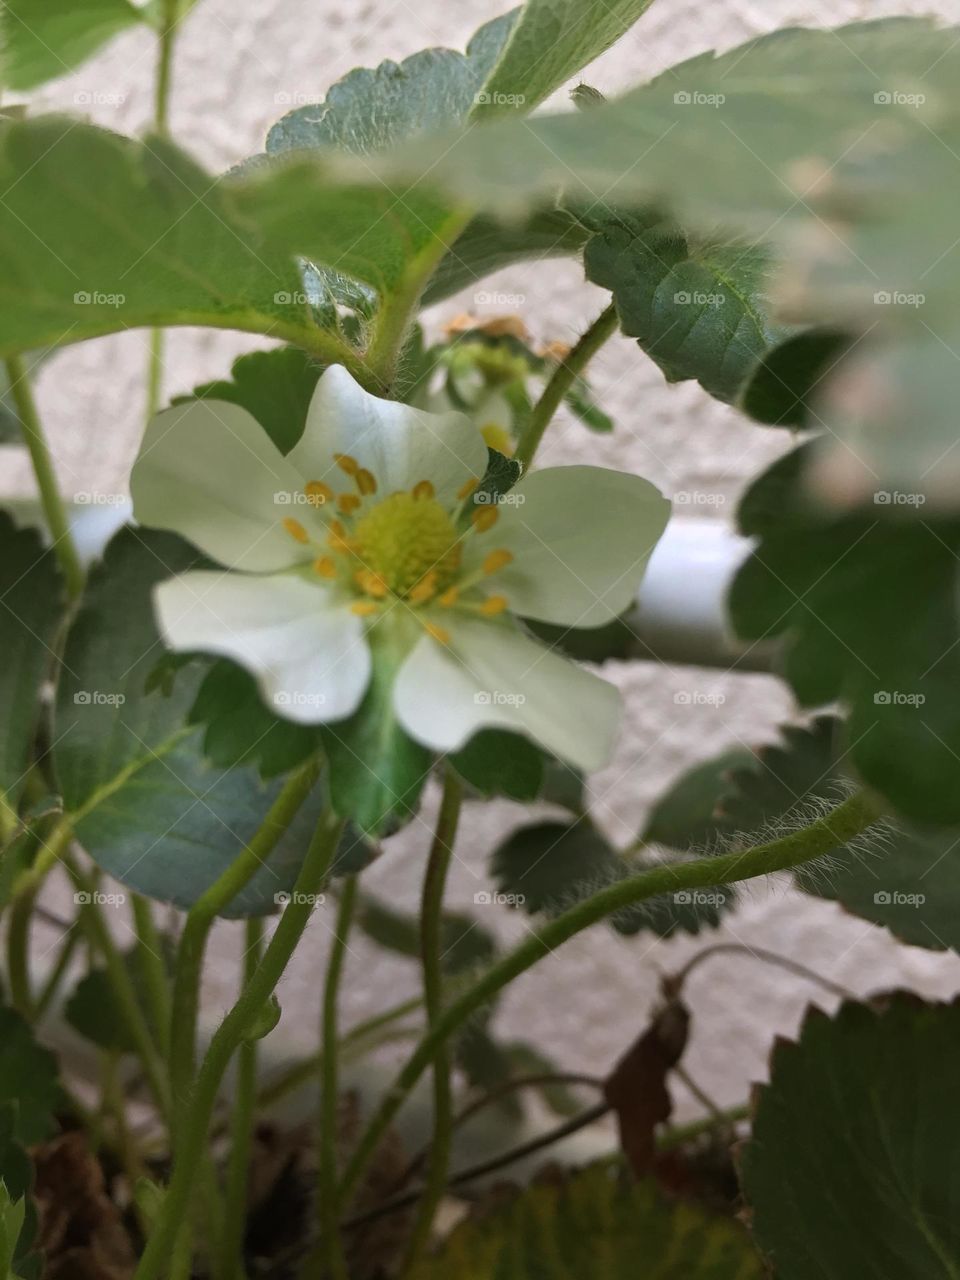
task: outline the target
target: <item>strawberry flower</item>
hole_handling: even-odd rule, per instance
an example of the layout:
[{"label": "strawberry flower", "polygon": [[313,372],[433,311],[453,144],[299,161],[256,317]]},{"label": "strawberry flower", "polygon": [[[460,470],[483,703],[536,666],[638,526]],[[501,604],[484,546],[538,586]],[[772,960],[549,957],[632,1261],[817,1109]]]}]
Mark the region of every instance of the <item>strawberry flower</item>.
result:
[{"label": "strawberry flower", "polygon": [[650,483],[632,475],[586,465],[533,471],[499,502],[477,488],[487,468],[488,450],[478,428],[458,412],[435,414],[369,395],[342,367],[332,366],[320,378],[300,441],[284,457],[250,413],[230,403],[199,399],[161,412],[148,427],[131,479],[135,515],[142,524],[177,531],[225,569],[187,572],[158,586],[156,613],[165,642],[175,651],[213,653],[232,659],[256,676],[263,698],[277,714],[300,723],[334,723],[354,714],[374,678],[391,682],[394,714],[410,737],[439,752],[458,751],[480,728],[497,726],[521,732],[572,765],[593,771],[608,760],[618,726],[620,701],[614,686],[558,655],[526,632],[519,617],[574,627],[596,627],[614,618],[630,605],[670,506]]}]

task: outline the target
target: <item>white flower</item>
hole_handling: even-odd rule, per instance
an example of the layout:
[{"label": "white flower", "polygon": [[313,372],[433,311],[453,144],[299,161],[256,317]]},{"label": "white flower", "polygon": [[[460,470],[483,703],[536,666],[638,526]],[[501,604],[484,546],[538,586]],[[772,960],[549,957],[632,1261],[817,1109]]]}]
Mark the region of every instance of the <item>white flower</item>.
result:
[{"label": "white flower", "polygon": [[437,415],[369,395],[340,366],[333,366],[319,380],[301,440],[284,458],[252,415],[230,403],[198,399],[155,416],[147,430],[131,479],[135,515],[142,524],[177,531],[230,572],[194,571],[169,580],[156,589],[156,606],[162,634],[172,650],[220,653],[250,670],[275,713],[300,722],[334,722],[350,716],[362,701],[376,663],[379,677],[393,682],[393,710],[409,736],[437,751],[456,751],[485,725],[521,731],[569,763],[593,771],[609,758],[619,719],[619,695],[610,684],[557,655],[525,632],[512,615],[573,627],[596,627],[619,615],[631,602],[652,549],[665,526],[669,505],[652,485],[638,477],[602,468],[574,466],[531,472],[502,503],[482,504],[474,491],[487,466],[487,448],[476,427],[456,412]]}]

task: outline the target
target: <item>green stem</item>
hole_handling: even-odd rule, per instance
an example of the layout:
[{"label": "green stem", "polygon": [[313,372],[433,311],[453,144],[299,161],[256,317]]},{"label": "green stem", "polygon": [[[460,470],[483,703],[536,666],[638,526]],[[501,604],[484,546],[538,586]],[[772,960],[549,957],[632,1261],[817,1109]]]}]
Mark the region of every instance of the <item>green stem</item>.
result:
[{"label": "green stem", "polygon": [[332,947],[328,962],[323,1001],[321,1043],[321,1091],[320,1126],[318,1138],[319,1161],[318,1207],[321,1234],[319,1248],[308,1258],[303,1272],[304,1280],[312,1276],[319,1280],[348,1280],[348,1272],[340,1234],[337,1193],[338,1173],[338,1106],[339,1102],[338,1007],[340,982],[347,948],[347,938],[353,921],[357,894],[357,876],[346,878],[339,904]]},{"label": "green stem", "polygon": [[172,1013],[171,994],[166,962],[163,952],[164,945],[154,920],[150,903],[140,895],[134,894],[132,902],[138,945],[138,956],[145,985],[152,1023],[162,1054],[166,1057],[169,1051],[169,1037]]},{"label": "green stem", "polygon": [[592,358],[617,328],[618,317],[615,305],[611,303],[593,322],[566,357],[555,370],[535,406],[518,442],[514,457],[525,469],[529,468],[546,429],[560,406],[566,394]]},{"label": "green stem", "polygon": [[320,819],[293,892],[260,964],[211,1040],[191,1094],[181,1134],[181,1141],[161,1211],[135,1274],[135,1280],[157,1280],[175,1244],[187,1211],[196,1173],[204,1151],[211,1118],[223,1077],[234,1051],[257,1020],[274,991],[310,919],[316,894],[322,890],[345,824],[328,810]]},{"label": "green stem", "polygon": [[261,869],[307,797],[317,779],[320,766],[312,759],[288,778],[258,830],[230,867],[204,892],[187,914],[176,957],[169,1042],[170,1046],[170,1075],[175,1110],[174,1145],[176,1149],[181,1117],[190,1105],[190,1093],[195,1067],[196,1041],[202,963],[209,933],[215,920]]},{"label": "green stem", "polygon": [[82,931],[75,924],[68,931],[62,942],[57,959],[36,1001],[33,1018],[38,1021],[44,1017],[59,991],[62,982],[82,938]]},{"label": "green stem", "polygon": [[773,841],[741,851],[655,867],[607,887],[557,917],[539,924],[536,932],[502,958],[445,1010],[424,1036],[382,1100],[368,1126],[341,1181],[341,1206],[345,1204],[403,1102],[446,1039],[499,991],[575,935],[618,910],[661,894],[746,880],[784,870],[815,860],[855,837],[879,818],[883,812],[869,795],[859,791],[815,823]]},{"label": "green stem", "polygon": [[35,1016],[29,970],[29,950],[30,932],[36,899],[47,876],[57,863],[63,860],[71,840],[71,831],[68,824],[61,822],[54,829],[32,866],[21,875],[15,884],[9,915],[7,939],[7,957],[8,979],[11,1003],[24,1017],[31,1019]]},{"label": "green stem", "polygon": [[70,596],[75,598],[82,591],[84,575],[69,526],[65,505],[59,491],[49,450],[46,441],[27,372],[22,360],[18,355],[6,358],[5,365],[9,385],[33,468],[47,525],[52,538],[54,551],[59,560]]},{"label": "green stem", "polygon": [[[163,0],[158,37],[158,53],[155,83],[154,128],[160,137],[167,137],[169,130],[169,108],[171,96],[174,47],[179,18],[180,0]],[[165,339],[164,329],[156,328],[150,331],[150,339],[147,381],[147,403],[146,416],[148,421],[158,411],[161,402]]]},{"label": "green stem", "polygon": [[[257,1066],[257,1040],[247,1039],[241,1045],[238,1052],[237,1074],[230,1131],[230,1152],[226,1181],[226,1204],[224,1226],[221,1238],[221,1258],[218,1272],[219,1280],[234,1280],[243,1275],[243,1256],[250,1160],[256,1104]],[[262,920],[255,917],[246,921],[243,981],[244,988],[252,979],[262,956],[263,930]]]},{"label": "green stem", "polygon": [[[442,801],[425,873],[421,903],[421,952],[424,996],[428,1032],[437,1025],[443,1010],[443,901],[447,876],[458,827],[462,798],[462,787],[452,768],[448,768],[445,777]],[[433,1130],[427,1176],[401,1275],[412,1274],[429,1243],[434,1219],[447,1183],[454,1123],[452,1098],[450,1053],[446,1043],[441,1043],[433,1059]]]}]

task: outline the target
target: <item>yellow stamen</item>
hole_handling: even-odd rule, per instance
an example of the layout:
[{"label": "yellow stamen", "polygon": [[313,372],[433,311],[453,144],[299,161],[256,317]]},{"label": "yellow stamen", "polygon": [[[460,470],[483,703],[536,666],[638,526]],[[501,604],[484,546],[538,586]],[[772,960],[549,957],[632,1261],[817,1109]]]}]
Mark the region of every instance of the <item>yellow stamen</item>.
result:
[{"label": "yellow stamen", "polygon": [[350,605],[350,609],[353,614],[363,617],[371,616],[377,612],[380,606],[376,603],[372,601],[359,600]]},{"label": "yellow stamen", "polygon": [[482,568],[485,575],[490,575],[494,574],[512,562],[514,558],[513,554],[509,550],[503,549],[498,549],[488,553],[483,562]]},{"label": "yellow stamen", "polygon": [[356,476],[360,469],[360,465],[356,459],[350,455],[334,453],[334,460],[338,467],[348,475],[352,477]]},{"label": "yellow stamen", "polygon": [[436,590],[438,576],[436,571],[430,571],[409,591],[408,598],[413,604],[422,603],[432,597]]},{"label": "yellow stamen", "polygon": [[370,569],[360,569],[355,575],[355,579],[360,586],[367,594],[381,598],[387,594],[387,585],[380,576]]},{"label": "yellow stamen", "polygon": [[480,606],[479,612],[486,616],[494,616],[504,612],[508,607],[508,600],[503,596],[489,596]]},{"label": "yellow stamen", "polygon": [[350,515],[357,510],[361,505],[361,498],[355,494],[349,493],[343,493],[337,496],[337,505],[339,510],[344,514]]},{"label": "yellow stamen", "polygon": [[452,586],[442,593],[438,598],[438,604],[446,608],[452,607],[458,602],[460,591],[457,586]]},{"label": "yellow stamen", "polygon": [[297,520],[291,517],[288,517],[283,520],[283,526],[287,533],[296,541],[301,544],[307,544],[310,540],[309,534],[302,524]]},{"label": "yellow stamen", "polygon": [[315,572],[320,576],[327,579],[332,579],[336,577],[337,573],[336,563],[331,556],[320,556],[314,563],[313,567]]},{"label": "yellow stamen", "polygon": [[425,631],[440,644],[448,645],[451,639],[449,631],[443,627],[435,623],[427,622],[424,626]]},{"label": "yellow stamen", "polygon": [[477,507],[471,514],[471,522],[475,530],[479,533],[486,532],[495,525],[499,517],[499,512],[496,506]]},{"label": "yellow stamen", "polygon": [[320,481],[311,481],[306,484],[304,491],[311,505],[318,506],[323,505],[333,500],[334,494],[330,486]]},{"label": "yellow stamen", "polygon": [[364,468],[360,468],[356,473],[354,479],[360,493],[365,496],[371,495],[377,493],[377,482],[372,472]]},{"label": "yellow stamen", "polygon": [[341,538],[345,537],[346,529],[342,522],[335,518],[330,521],[328,527],[331,534]]},{"label": "yellow stamen", "polygon": [[479,478],[470,478],[461,488],[457,494],[458,499],[462,500],[470,496],[478,486],[479,482]]},{"label": "yellow stamen", "polygon": [[433,483],[425,479],[416,483],[411,491],[414,498],[418,500],[425,499],[432,499],[435,495],[435,489]]}]

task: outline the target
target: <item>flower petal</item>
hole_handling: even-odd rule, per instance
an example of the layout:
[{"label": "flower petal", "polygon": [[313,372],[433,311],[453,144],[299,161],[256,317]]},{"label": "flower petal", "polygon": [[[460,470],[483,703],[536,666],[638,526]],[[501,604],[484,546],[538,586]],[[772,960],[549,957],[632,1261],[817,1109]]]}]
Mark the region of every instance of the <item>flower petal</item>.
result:
[{"label": "flower petal", "polygon": [[515,560],[493,580],[497,592],[505,594],[514,613],[541,621],[575,627],[596,627],[623,613],[634,598],[651,553],[667,523],[671,505],[652,484],[642,478],[614,470],[588,466],[568,466],[535,471],[517,485],[499,506],[499,520],[492,530],[476,540],[477,552],[501,547],[511,551]]},{"label": "flower petal", "polygon": [[196,400],[159,413],[149,423],[130,478],[135,518],[142,524],[180,533],[215,560],[227,566],[257,572],[283,569],[305,559],[311,553],[284,530],[282,520],[291,514],[308,526],[319,520],[313,508],[289,505],[291,496],[303,487],[298,475],[277,450],[260,424],[242,407],[214,400]]},{"label": "flower petal", "polygon": [[324,723],[344,719],[356,710],[370,681],[371,659],[362,621],[343,606],[332,607],[328,592],[294,573],[260,576],[195,570],[163,583],[154,592],[161,631],[169,647],[180,652],[198,651],[214,653],[233,659],[256,677],[265,701],[276,714],[301,723]]},{"label": "flower petal", "polygon": [[468,479],[482,477],[487,463],[487,448],[477,428],[461,413],[432,414],[397,402],[380,399],[366,392],[341,365],[328,368],[320,379],[312,399],[303,436],[287,457],[305,481],[320,480],[333,485],[340,474],[333,461],[335,453],[352,456],[375,476],[382,495],[412,488],[419,480],[430,479],[441,502],[451,505]]},{"label": "flower petal", "polygon": [[398,673],[393,702],[399,719],[411,737],[439,751],[457,751],[482,727],[497,726],[522,732],[570,764],[591,772],[603,766],[610,757],[619,722],[621,699],[616,687],[555,654],[514,627],[462,616],[444,616],[444,623],[451,632],[451,645],[445,646],[428,636],[422,637]]}]

